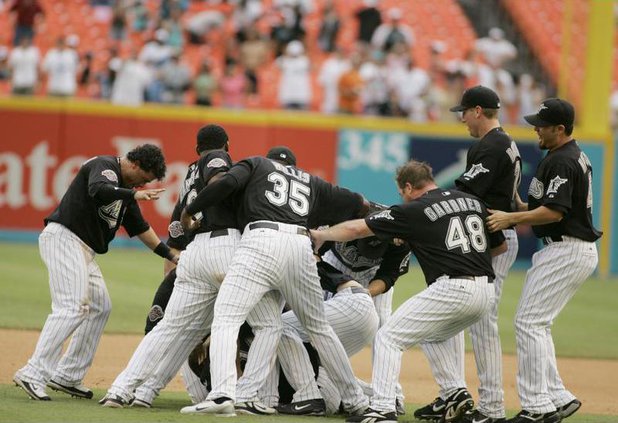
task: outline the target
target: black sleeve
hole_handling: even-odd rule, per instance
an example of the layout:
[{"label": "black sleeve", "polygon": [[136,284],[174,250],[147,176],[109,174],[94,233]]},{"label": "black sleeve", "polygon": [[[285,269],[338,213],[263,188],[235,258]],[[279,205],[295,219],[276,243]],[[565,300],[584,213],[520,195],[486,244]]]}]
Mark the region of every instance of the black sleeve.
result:
[{"label": "black sleeve", "polygon": [[236,164],[224,175],[218,180],[207,186],[200,192],[192,203],[186,207],[187,212],[192,215],[222,201],[236,191],[241,189],[248,183],[251,173],[251,167],[248,161],[244,160]]},{"label": "black sleeve", "polygon": [[137,202],[132,201],[128,203],[122,225],[126,230],[129,236],[132,237],[140,234],[146,231],[150,228],[149,224],[144,220]]},{"label": "black sleeve", "polygon": [[496,231],[498,232],[489,233],[488,237],[489,239],[490,248],[495,248],[501,245],[506,239],[502,231]]},{"label": "black sleeve", "polygon": [[365,218],[365,222],[378,239],[389,242],[394,238],[408,239],[413,237],[413,227],[410,222],[414,221],[411,216],[413,212],[413,206],[411,202],[406,204],[392,206],[388,209]]},{"label": "black sleeve", "polygon": [[466,170],[455,182],[457,188],[461,191],[473,194],[473,195],[483,198],[494,183],[496,178],[503,172],[501,161],[501,156],[502,152],[497,149],[486,147],[474,152],[474,157],[469,158],[469,166]]},{"label": "black sleeve", "polygon": [[149,312],[146,320],[145,333],[148,334],[164,316],[164,312],[171,296],[176,278],[176,269],[174,268],[167,274],[161,283],[155,294],[150,311]]},{"label": "black sleeve", "polygon": [[318,261],[317,266],[318,274],[320,278],[320,282],[322,289],[328,291],[332,293],[337,293],[337,289],[339,285],[355,279],[351,276],[346,274],[340,271],[328,263],[323,261]]},{"label": "black sleeve", "polygon": [[309,216],[308,225],[311,228],[327,225],[334,225],[347,220],[359,218],[362,210],[364,209],[365,200],[363,196],[345,188],[333,185],[317,177],[316,186],[317,203]]},{"label": "black sleeve", "polygon": [[232,165],[229,154],[223,150],[216,150],[209,153],[198,161],[198,166],[204,184],[207,185],[212,177],[220,173],[228,171]]},{"label": "black sleeve", "polygon": [[111,166],[108,162],[100,159],[94,159],[90,164],[90,169],[88,175],[88,194],[98,202],[106,204],[116,200],[133,200],[135,191],[134,190],[119,187],[119,180],[117,172]]},{"label": "black sleeve", "polygon": [[168,228],[168,239],[166,243],[168,246],[174,248],[178,250],[184,250],[188,244],[189,240],[185,233],[180,222],[180,216],[183,208],[182,203],[180,198],[174,208],[170,221]]},{"label": "black sleeve", "polygon": [[383,260],[374,277],[373,280],[380,279],[386,283],[386,288],[385,292],[389,290],[395,283],[399,277],[407,273],[409,268],[410,251],[407,245],[397,246],[393,244],[389,244],[386,252],[383,257]]}]

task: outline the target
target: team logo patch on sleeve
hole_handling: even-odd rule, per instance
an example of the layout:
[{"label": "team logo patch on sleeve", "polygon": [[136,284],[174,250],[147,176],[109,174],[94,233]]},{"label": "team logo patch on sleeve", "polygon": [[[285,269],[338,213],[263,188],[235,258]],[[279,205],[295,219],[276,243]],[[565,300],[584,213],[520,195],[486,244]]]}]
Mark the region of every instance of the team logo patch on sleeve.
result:
[{"label": "team logo patch on sleeve", "polygon": [[162,309],[160,305],[153,305],[149,312],[148,317],[148,318],[151,322],[155,322],[163,318],[164,314],[164,312]]},{"label": "team logo patch on sleeve", "polygon": [[106,169],[101,172],[101,174],[107,178],[109,180],[113,182],[118,182],[118,178],[116,173],[112,170],[110,169]]},{"label": "team logo patch on sleeve", "polygon": [[490,171],[486,168],[484,167],[482,163],[476,163],[478,164],[473,164],[471,168],[466,172],[463,174],[464,178],[469,180],[474,178],[478,175],[484,173],[489,173]]},{"label": "team logo patch on sleeve", "polygon": [[565,178],[563,179],[558,174],[555,178],[551,179],[546,194],[551,196],[551,194],[556,194],[561,185],[562,185],[568,181],[569,180]]},{"label": "team logo patch on sleeve", "polygon": [[540,181],[535,177],[534,177],[531,182],[529,187],[528,194],[533,197],[537,199],[541,199],[543,195],[544,187],[543,183]]},{"label": "team logo patch on sleeve", "polygon": [[222,167],[227,166],[227,164],[224,159],[218,158],[214,158],[207,163],[207,167],[210,168],[218,168]]},{"label": "team logo patch on sleeve", "polygon": [[173,238],[177,238],[183,235],[184,235],[184,231],[180,221],[172,221],[168,227],[168,231],[171,237]]},{"label": "team logo patch on sleeve", "polygon": [[383,219],[390,220],[394,220],[394,217],[391,216],[391,210],[386,210],[381,212],[380,212],[373,215],[368,219],[372,220]]}]

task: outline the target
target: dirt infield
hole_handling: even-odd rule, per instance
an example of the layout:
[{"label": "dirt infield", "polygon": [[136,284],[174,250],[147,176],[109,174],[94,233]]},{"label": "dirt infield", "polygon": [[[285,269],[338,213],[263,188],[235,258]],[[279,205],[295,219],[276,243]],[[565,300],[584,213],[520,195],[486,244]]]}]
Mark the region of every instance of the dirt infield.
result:
[{"label": "dirt infield", "polygon": [[[559,366],[564,383],[584,402],[582,413],[618,415],[618,403],[615,399],[615,377],[618,373],[618,361],[606,360],[559,359]],[[87,376],[85,384],[91,387],[105,388],[109,386],[117,374],[123,369],[141,338],[135,335],[106,335],[102,339],[92,367]],[[431,375],[428,364],[423,354],[415,349],[404,354],[401,381],[408,401],[419,404],[431,401],[437,394],[437,387]],[[11,383],[14,372],[25,363],[35,346],[38,335],[38,331],[27,331],[0,329],[0,337],[3,341],[2,360],[0,367],[0,383],[5,384]],[[514,410],[519,409],[515,383],[516,361],[514,356],[504,356],[505,395],[507,408]],[[370,380],[370,350],[366,349],[352,358],[353,366],[358,376],[365,380]],[[476,398],[477,381],[473,356],[468,354],[466,358],[467,380],[471,391]],[[177,376],[167,389],[174,390],[183,390],[181,379]]]}]

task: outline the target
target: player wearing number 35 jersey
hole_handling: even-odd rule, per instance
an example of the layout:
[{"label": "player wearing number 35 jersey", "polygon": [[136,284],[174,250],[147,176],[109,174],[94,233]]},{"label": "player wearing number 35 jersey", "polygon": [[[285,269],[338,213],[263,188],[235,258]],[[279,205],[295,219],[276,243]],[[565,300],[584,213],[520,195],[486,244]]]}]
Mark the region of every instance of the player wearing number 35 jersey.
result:
[{"label": "player wearing number 35 jersey", "polygon": [[504,236],[499,232],[490,237],[485,228],[484,221],[488,213],[481,201],[473,195],[457,191],[449,191],[438,188],[433,179],[431,168],[425,163],[411,161],[398,170],[397,179],[400,193],[405,203],[363,219],[343,223],[322,231],[312,231],[314,242],[319,246],[325,240],[342,241],[374,235],[385,242],[399,237],[409,244],[425,276],[428,288],[406,301],[379,330],[375,338],[372,382],[373,392],[370,408],[363,415],[349,417],[347,422],[397,422],[396,405],[396,386],[401,366],[402,352],[421,342],[427,343],[444,341],[480,319],[489,309],[494,297],[493,281],[494,275],[490,256],[504,251]]}]

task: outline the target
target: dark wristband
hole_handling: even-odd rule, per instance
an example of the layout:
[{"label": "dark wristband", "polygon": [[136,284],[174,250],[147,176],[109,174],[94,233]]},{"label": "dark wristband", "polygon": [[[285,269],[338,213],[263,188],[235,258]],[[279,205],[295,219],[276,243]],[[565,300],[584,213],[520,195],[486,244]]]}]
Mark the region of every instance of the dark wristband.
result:
[{"label": "dark wristband", "polygon": [[165,243],[161,242],[154,248],[153,252],[163,258],[168,260],[173,261],[174,257],[175,257],[171,250]]}]

